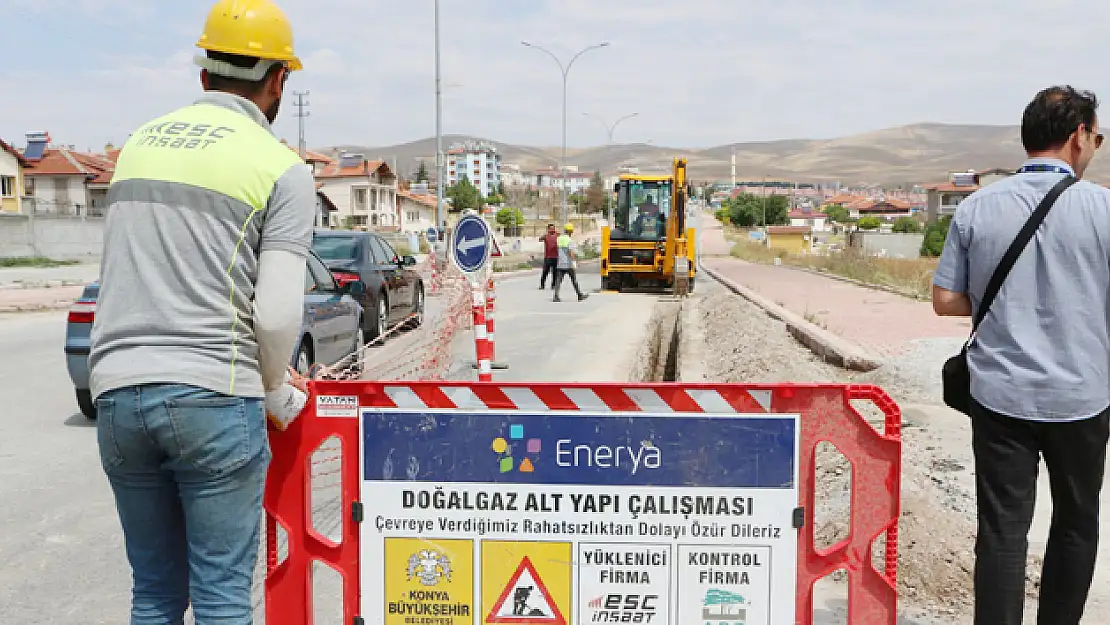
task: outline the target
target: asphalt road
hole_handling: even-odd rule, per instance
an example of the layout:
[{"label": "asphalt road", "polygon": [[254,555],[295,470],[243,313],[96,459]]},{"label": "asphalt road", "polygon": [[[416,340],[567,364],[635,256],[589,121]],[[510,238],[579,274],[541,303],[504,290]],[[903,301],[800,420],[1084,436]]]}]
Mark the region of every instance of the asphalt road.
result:
[{"label": "asphalt road", "polygon": [[0,315],[0,396],[3,402],[5,434],[0,439],[0,527],[0,623],[45,624],[64,622],[96,624],[127,622],[129,600],[129,575],[111,492],[100,468],[95,429],[78,412],[62,354],[65,312]]},{"label": "asphalt road", "polygon": [[[657,295],[629,293],[600,293],[600,277],[596,263],[583,263],[578,276],[579,286],[589,298],[578,302],[569,280],[564,280],[560,290],[561,302],[551,302],[550,276],[546,290],[539,291],[539,272],[506,278],[496,284],[495,315],[495,362],[508,365],[508,369],[493,371],[494,381],[627,381],[633,358],[644,339]],[[453,347],[457,363],[448,376],[456,380],[476,380],[473,333],[467,331],[458,333]]]}]

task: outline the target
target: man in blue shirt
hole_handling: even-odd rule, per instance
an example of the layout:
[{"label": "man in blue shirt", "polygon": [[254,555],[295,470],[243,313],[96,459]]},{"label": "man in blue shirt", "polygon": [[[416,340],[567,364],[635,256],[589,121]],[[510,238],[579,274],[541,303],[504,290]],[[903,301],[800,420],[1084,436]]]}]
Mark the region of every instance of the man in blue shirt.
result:
[{"label": "man in blue shirt", "polygon": [[[975,625],[1019,625],[1023,615],[1029,530],[1032,522],[1039,461],[1043,455],[1050,479],[1053,514],[1041,581],[1038,624],[1079,625],[1094,572],[1099,534],[1099,509],[1110,421],[1110,190],[1081,180],[1063,192],[1009,273],[968,349],[972,401],[971,420],[976,468],[978,519],[975,572]],[[1063,86],[1042,90],[1025,109],[1020,133],[1028,158],[1015,175],[978,190],[960,205],[951,223],[942,257],[934,276],[933,307],[937,315],[972,316],[999,261],[1038,204],[1065,174],[1081,177],[1101,143],[1094,94]]]}]

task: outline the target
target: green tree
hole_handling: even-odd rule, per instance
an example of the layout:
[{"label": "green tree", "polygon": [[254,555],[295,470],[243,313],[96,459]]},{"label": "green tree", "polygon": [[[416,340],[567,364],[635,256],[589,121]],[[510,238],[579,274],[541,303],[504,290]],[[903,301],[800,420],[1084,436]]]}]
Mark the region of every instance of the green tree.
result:
[{"label": "green tree", "polygon": [[951,215],[943,215],[937,220],[926,225],[924,232],[924,237],[921,248],[921,255],[929,257],[939,257],[943,250],[951,222]]},{"label": "green tree", "polygon": [[430,178],[428,170],[425,162],[421,160],[419,164],[418,169],[415,175],[415,181],[419,183],[424,183],[429,182]]},{"label": "green tree", "polygon": [[506,206],[498,210],[495,217],[497,223],[505,228],[514,228],[524,225],[525,218],[522,210],[518,208]]},{"label": "green tree", "polygon": [[880,218],[875,216],[864,216],[859,219],[858,224],[859,229],[866,230],[874,230],[880,227],[882,222]]},{"label": "green tree", "polygon": [[893,232],[900,233],[918,233],[922,231],[922,226],[917,220],[907,216],[903,216],[896,219],[893,224],[892,228]]},{"label": "green tree", "polygon": [[750,227],[762,225],[788,224],[788,198],[781,195],[764,196],[742,193],[726,201],[725,205],[728,210],[729,221],[733,224],[742,227]]},{"label": "green tree", "polygon": [[464,174],[455,185],[452,185],[446,189],[445,196],[452,201],[451,212],[459,212],[469,209],[478,209],[482,199],[479,190],[469,181],[468,177]]},{"label": "green tree", "polygon": [[585,193],[585,212],[593,213],[602,212],[606,206],[606,194],[604,189],[600,171],[595,171],[590,184]]},{"label": "green tree", "polygon": [[830,221],[842,224],[850,223],[850,213],[847,208],[840,204],[832,204],[825,207],[824,211],[827,217]]},{"label": "green tree", "polygon": [[568,196],[567,200],[568,204],[574,206],[575,212],[580,213],[585,212],[587,198],[585,194],[581,192],[576,192]]}]

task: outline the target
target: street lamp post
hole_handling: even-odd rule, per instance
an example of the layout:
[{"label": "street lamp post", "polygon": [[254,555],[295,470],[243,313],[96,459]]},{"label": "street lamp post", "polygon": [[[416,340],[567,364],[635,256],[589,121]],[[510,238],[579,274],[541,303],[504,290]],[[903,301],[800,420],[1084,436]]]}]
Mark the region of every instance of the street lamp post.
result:
[{"label": "street lamp post", "polygon": [[[440,64],[440,44],[439,11],[440,4],[439,0],[435,0],[434,6],[435,10],[434,30],[435,38],[435,84],[436,106],[436,165],[437,171],[436,194],[436,218],[435,229],[438,234],[443,227],[444,171],[444,156],[442,146],[442,90]],[[433,246],[433,253],[439,250],[438,240]],[[438,262],[433,255],[433,263]]]},{"label": "street lamp post", "polygon": [[[605,122],[601,117],[584,111],[583,116],[591,117],[595,119],[603,125],[607,132],[607,142],[606,146],[608,152],[613,144],[613,136],[615,129],[621,122],[639,115],[639,113],[635,112],[624,116],[618,119],[610,125]],[[610,189],[605,189],[606,202],[605,202],[607,218],[611,225],[613,217],[610,202]]]},{"label": "street lamp post", "polygon": [[567,186],[565,164],[566,157],[567,115],[567,76],[576,59],[587,51],[610,46],[609,42],[604,42],[586,47],[575,54],[565,66],[556,55],[544,48],[526,41],[521,41],[522,45],[539,50],[552,58],[559,66],[563,79],[562,128],[562,152],[560,162],[560,176],[562,192],[562,220],[565,224],[567,217]]}]

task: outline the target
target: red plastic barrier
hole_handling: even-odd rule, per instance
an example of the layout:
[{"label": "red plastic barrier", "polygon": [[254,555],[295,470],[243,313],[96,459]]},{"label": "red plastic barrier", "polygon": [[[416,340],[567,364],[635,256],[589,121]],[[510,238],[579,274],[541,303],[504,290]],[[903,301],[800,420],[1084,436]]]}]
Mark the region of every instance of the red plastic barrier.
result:
[{"label": "red plastic barrier", "polygon": [[[354,623],[359,603],[359,527],[353,518],[353,503],[359,499],[359,424],[357,419],[321,418],[316,416],[314,396],[305,411],[283,432],[270,427],[270,444],[273,457],[269,471],[264,497],[267,543],[267,571],[265,585],[265,612],[267,625],[307,625],[313,622],[313,595],[312,576],[313,560],[331,566],[342,577],[344,623]],[[311,455],[329,437],[338,437],[341,447],[341,542],[337,544],[316,532],[312,523],[311,476]],[[288,541],[287,558],[279,564],[277,549],[277,528],[279,524],[284,528]]]},{"label": "red plastic barrier", "polygon": [[[491,410],[597,410],[600,404],[613,411],[641,412],[640,404],[664,406],[677,412],[801,414],[799,504],[805,508],[805,524],[799,535],[796,624],[812,625],[813,583],[840,568],[849,576],[849,625],[895,625],[897,608],[897,525],[900,507],[901,446],[899,408],[887,394],[876,386],[827,384],[644,384],[413,382],[320,381],[309,385],[313,395],[358,396],[360,407],[433,408],[474,411],[475,401]],[[356,623],[359,607],[359,533],[351,515],[360,490],[358,418],[317,418],[314,401],[286,432],[270,432],[274,459],[266,489],[265,511],[286,529],[289,537],[288,559],[276,563],[276,533],[269,518],[266,591],[266,617],[268,625],[309,625],[313,623],[311,572],[313,559],[330,565],[343,576],[344,623]],[[814,546],[815,454],[821,441],[835,445],[852,464],[851,529],[846,540],[821,552]],[[338,546],[312,530],[309,456],[331,435],[339,438],[343,448],[342,469],[343,541]],[[883,411],[885,431],[877,432],[853,407],[850,400],[870,400]],[[884,571],[873,567],[872,544],[886,531]],[[461,408],[450,399],[457,389],[466,389],[467,407]],[[574,399],[583,397],[586,390],[590,406],[581,408]],[[518,406],[513,397],[519,398],[527,390],[527,406]]]}]

